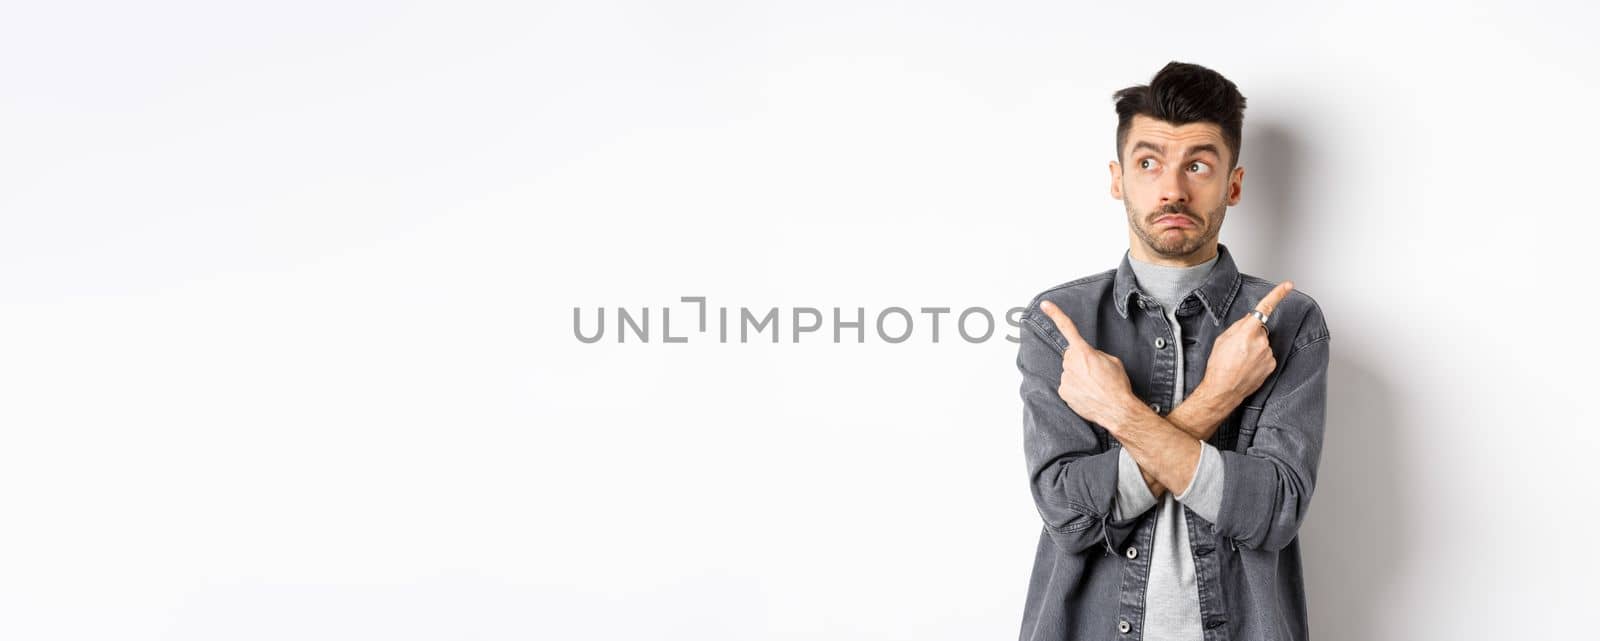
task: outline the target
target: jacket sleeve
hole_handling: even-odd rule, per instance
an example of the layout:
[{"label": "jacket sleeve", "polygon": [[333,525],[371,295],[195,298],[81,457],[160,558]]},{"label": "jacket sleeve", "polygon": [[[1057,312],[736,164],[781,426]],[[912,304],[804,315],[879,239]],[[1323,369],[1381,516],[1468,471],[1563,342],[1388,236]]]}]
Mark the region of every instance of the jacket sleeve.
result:
[{"label": "jacket sleeve", "polygon": [[1082,554],[1102,545],[1108,554],[1115,554],[1139,522],[1139,514],[1123,520],[1114,519],[1113,506],[1117,495],[1120,443],[1101,451],[1096,429],[1070,409],[1058,394],[1062,352],[1032,326],[1031,318],[1023,323],[1017,364],[1022,376],[1020,392],[1023,408],[1025,458],[1032,497],[1048,533],[1057,546],[1067,553]]},{"label": "jacket sleeve", "polygon": [[1315,485],[1324,433],[1329,357],[1329,336],[1320,311],[1314,304],[1291,349],[1280,365],[1275,384],[1262,404],[1254,440],[1245,452],[1223,451],[1224,481],[1220,511],[1213,527],[1220,534],[1234,540],[1235,546],[1270,551],[1282,550],[1295,539],[1309,509]]}]

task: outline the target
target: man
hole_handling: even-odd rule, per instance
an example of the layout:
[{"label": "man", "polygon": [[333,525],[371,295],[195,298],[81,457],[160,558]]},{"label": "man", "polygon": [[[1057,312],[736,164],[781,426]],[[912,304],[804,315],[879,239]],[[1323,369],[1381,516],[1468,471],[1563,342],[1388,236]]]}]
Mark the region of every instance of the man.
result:
[{"label": "man", "polygon": [[1173,62],[1146,84],[1116,92],[1118,155],[1110,165],[1112,196],[1125,203],[1130,245],[1117,268],[1061,284],[1038,295],[1026,308],[1017,363],[1023,377],[1024,441],[1031,493],[1043,521],[1024,612],[1021,639],[1037,641],[1140,640],[1146,641],[1303,640],[1309,638],[1298,535],[1312,498],[1323,435],[1330,336],[1317,302],[1303,291],[1241,273],[1218,237],[1226,209],[1240,200],[1244,170],[1238,163],[1245,100],[1231,81],[1205,67]]}]

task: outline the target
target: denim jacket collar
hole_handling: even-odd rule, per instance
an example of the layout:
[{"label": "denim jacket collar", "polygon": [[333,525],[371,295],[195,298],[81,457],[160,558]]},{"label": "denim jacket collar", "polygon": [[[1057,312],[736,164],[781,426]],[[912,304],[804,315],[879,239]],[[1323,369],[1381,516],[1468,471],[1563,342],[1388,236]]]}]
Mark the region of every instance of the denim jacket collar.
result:
[{"label": "denim jacket collar", "polygon": [[[1240,288],[1241,276],[1226,246],[1219,242],[1217,259],[1204,282],[1195,292],[1209,313],[1214,323],[1219,326],[1223,323],[1229,307]],[[1124,318],[1128,318],[1128,299],[1136,293],[1143,297],[1147,295],[1137,284],[1131,263],[1130,252],[1125,250],[1122,260],[1115,273],[1113,295],[1117,311]]]}]

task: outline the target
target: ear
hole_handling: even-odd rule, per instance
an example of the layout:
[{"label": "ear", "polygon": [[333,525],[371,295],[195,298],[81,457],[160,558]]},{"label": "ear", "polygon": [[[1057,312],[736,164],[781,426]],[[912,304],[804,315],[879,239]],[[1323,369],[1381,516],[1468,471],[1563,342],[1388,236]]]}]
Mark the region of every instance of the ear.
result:
[{"label": "ear", "polygon": [[1228,206],[1237,205],[1241,198],[1242,194],[1242,182],[1245,172],[1244,167],[1240,166],[1235,168],[1230,177],[1228,192]]},{"label": "ear", "polygon": [[1111,176],[1111,184],[1110,193],[1113,198],[1117,200],[1122,200],[1123,196],[1121,186],[1122,171],[1119,163],[1113,160],[1109,162],[1108,166]]}]

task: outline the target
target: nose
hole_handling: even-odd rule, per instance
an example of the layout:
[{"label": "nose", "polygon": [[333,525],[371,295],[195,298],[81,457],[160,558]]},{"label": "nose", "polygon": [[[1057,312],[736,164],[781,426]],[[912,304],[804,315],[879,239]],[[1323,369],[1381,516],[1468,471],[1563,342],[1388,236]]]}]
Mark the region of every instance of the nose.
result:
[{"label": "nose", "polygon": [[1180,171],[1163,171],[1159,180],[1160,193],[1162,204],[1182,203],[1187,204],[1187,187],[1184,172]]}]

